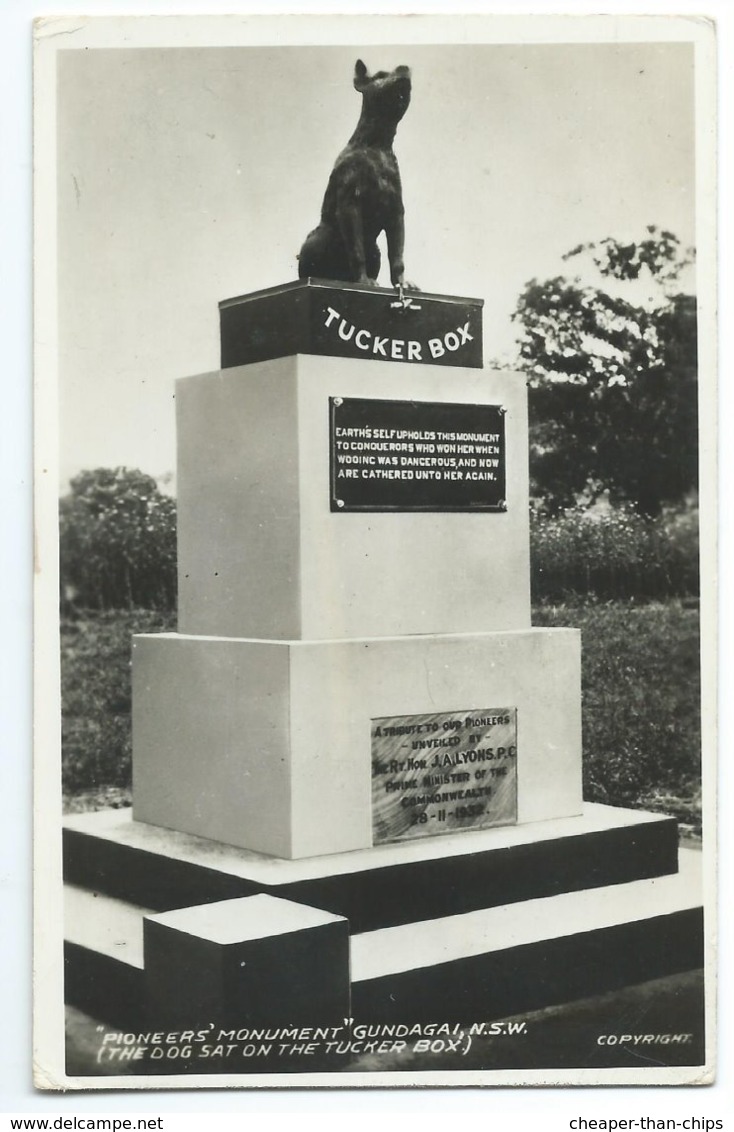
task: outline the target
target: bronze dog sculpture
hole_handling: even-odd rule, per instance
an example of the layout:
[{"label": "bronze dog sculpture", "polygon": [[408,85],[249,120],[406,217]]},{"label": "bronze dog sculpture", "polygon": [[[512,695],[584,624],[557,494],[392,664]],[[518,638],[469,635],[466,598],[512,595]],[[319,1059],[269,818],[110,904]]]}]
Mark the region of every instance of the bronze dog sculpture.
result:
[{"label": "bronze dog sculpture", "polygon": [[299,255],[299,278],[316,277],[375,286],[382,260],[376,239],[384,231],[386,235],[391,283],[402,291],[403,286],[404,212],[399,168],[392,146],[398,124],[407,110],[411,95],[411,75],[408,67],[399,66],[392,72],[379,71],[370,77],[364,62],[357,60],[353,87],[362,94],[362,110],[355,132],[337,159],[328,183],[322,206],[320,224],[307,236]]}]

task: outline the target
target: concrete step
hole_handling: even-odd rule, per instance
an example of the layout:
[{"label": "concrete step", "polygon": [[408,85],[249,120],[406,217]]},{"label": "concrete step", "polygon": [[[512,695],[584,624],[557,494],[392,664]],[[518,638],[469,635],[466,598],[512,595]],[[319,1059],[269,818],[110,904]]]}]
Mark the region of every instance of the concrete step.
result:
[{"label": "concrete step", "polygon": [[582,890],[675,873],[677,866],[677,823],[665,816],[586,803],[581,816],[378,846],[370,849],[294,861],[270,857],[132,820],[130,810],[114,810],[70,816],[64,828],[64,876],[71,884],[157,911],[161,911],[260,893],[283,897],[346,917],[354,934]]},{"label": "concrete step", "polygon": [[678,874],[517,903],[438,920],[364,933],[352,939],[352,1011],[355,1017],[378,1021],[496,1019],[609,991],[703,966],[703,914],[700,852],[681,849]]},{"label": "concrete step", "polygon": [[[679,873],[602,888],[573,892],[356,934],[351,939],[352,1014],[364,1021],[453,1021],[492,1020],[696,968],[703,965],[700,853],[681,849]],[[112,1025],[128,1027],[156,1024],[146,1016],[144,999],[143,918],[148,909],[67,885],[66,938],[67,1002]]]},{"label": "concrete step", "polygon": [[144,1005],[143,918],[149,909],[71,886],[64,885],[64,939],[65,1001],[112,1025],[127,1029],[142,1025],[146,1013]]}]

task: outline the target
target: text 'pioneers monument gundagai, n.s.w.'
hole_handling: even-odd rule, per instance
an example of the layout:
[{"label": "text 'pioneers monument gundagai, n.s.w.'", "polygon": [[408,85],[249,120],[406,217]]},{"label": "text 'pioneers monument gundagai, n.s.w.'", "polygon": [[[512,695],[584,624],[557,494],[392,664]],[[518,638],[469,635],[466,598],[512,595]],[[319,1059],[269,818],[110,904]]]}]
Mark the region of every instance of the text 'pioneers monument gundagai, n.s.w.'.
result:
[{"label": "text 'pioneers monument gundagai, n.s.w.'", "polygon": [[[431,1020],[445,1028],[498,1019],[690,968],[700,962],[701,912],[680,867],[675,819],[582,802],[580,640],[575,629],[532,628],[530,614],[526,386],[521,375],[482,368],[482,301],[406,290],[403,275],[403,200],[392,140],[411,99],[409,68],[371,75],[358,60],[353,84],[362,97],[360,122],[329,177],[320,223],[302,245],[297,282],[220,303],[222,369],[177,383],[179,632],[135,638],[133,668],[134,810],[72,816],[65,830],[67,876],[79,913],[69,924],[66,990],[71,1001],[112,1026],[191,1034],[188,1062],[147,1051],[140,1072],[298,1072],[353,1069],[362,1050],[359,1040],[321,1042],[319,1061],[257,1056],[246,1062],[198,1056],[217,1033],[245,1036],[293,1027],[327,1033],[372,1023],[396,1030]],[[129,944],[122,955],[89,928],[113,908]],[[392,288],[379,287],[377,237],[385,232]]]}]

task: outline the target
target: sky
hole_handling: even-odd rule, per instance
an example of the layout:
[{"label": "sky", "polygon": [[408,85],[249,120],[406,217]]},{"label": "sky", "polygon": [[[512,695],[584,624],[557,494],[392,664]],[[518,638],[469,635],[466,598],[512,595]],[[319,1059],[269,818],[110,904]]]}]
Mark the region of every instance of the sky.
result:
[{"label": "sky", "polygon": [[525,282],[570,270],[560,257],[579,243],[608,237],[638,239],[649,223],[670,229],[687,245],[695,242],[693,56],[690,44],[660,43],[385,45],[68,50],[58,53],[58,222],[60,449],[60,488],[81,468],[127,465],[163,478],[175,469],[174,379],[218,368],[218,301],[296,279],[297,253],[306,233],[316,224],[330,168],[355,126],[361,101],[351,85],[355,60],[361,56],[372,71],[406,63],[413,71],[413,101],[395,137],[406,211],[406,277],[425,291],[483,298],[485,349],[488,358],[512,366],[516,328],[510,318]]}]

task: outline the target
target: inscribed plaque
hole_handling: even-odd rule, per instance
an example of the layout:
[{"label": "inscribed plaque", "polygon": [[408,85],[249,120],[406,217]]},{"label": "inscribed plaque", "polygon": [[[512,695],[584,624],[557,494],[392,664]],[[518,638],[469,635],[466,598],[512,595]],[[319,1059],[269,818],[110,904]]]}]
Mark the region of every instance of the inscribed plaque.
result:
[{"label": "inscribed plaque", "polygon": [[513,823],[517,821],[517,709],[505,707],[382,718],[372,720],[372,768],[373,836],[374,844]]},{"label": "inscribed plaque", "polygon": [[331,511],[505,511],[505,448],[504,407],[487,405],[332,397],[330,403]]}]

